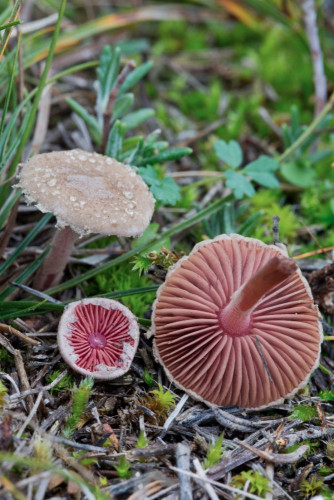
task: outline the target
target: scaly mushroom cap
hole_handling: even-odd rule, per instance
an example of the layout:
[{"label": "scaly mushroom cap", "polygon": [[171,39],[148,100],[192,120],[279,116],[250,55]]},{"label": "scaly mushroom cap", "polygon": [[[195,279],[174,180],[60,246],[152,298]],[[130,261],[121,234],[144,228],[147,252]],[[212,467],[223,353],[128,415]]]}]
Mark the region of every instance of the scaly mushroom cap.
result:
[{"label": "scaly mushroom cap", "polygon": [[220,406],[236,405],[246,408],[260,408],[281,402],[286,397],[290,396],[307,383],[310,373],[318,366],[322,333],[318,310],[313,302],[310,289],[299,269],[262,296],[245,320],[237,319],[238,327],[233,331],[233,322],[225,322],[231,297],[260,269],[272,259],[285,257],[285,252],[276,246],[268,246],[258,240],[231,234],[219,236],[213,240],[202,242],[196,245],[189,257],[182,258],[168,274],[166,281],[160,288],[154,307],[152,329],[155,334],[154,346],[155,354],[165,369],[169,379],[196,399]]},{"label": "scaly mushroom cap", "polygon": [[128,371],[131,364],[139,342],[139,328],[136,318],[127,307],[116,301],[103,298],[91,298],[71,303],[66,308],[60,320],[58,331],[58,346],[63,359],[76,371],[84,375],[89,375],[97,379],[105,380],[117,378]]},{"label": "scaly mushroom cap", "polygon": [[121,236],[140,236],[149,224],[154,210],[154,199],[146,184],[133,168],[106,156],[75,149],[76,150],[47,153],[34,156],[22,167],[18,186],[22,188],[29,203],[36,203],[38,208],[43,212],[52,212],[57,218],[57,223],[59,227],[69,226],[79,234],[96,233]]}]

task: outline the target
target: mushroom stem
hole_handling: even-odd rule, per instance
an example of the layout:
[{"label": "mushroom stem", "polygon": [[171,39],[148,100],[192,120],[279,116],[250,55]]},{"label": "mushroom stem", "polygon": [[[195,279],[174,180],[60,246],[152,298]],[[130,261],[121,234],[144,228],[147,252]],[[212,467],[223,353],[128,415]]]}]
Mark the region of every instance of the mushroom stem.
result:
[{"label": "mushroom stem", "polygon": [[256,305],[263,296],[274,287],[282,282],[296,271],[298,267],[296,263],[291,259],[284,257],[283,258],[275,257],[271,259],[232,295],[230,303],[221,311],[219,318],[221,326],[226,332],[232,335],[242,335],[247,331],[251,321],[251,313]]},{"label": "mushroom stem", "polygon": [[59,229],[55,235],[52,243],[51,248],[42,265],[39,269],[34,279],[33,286],[36,290],[42,291],[58,284],[62,278],[64,270],[72,251],[74,244],[79,235],[69,227],[71,226],[66,226],[62,229]]}]

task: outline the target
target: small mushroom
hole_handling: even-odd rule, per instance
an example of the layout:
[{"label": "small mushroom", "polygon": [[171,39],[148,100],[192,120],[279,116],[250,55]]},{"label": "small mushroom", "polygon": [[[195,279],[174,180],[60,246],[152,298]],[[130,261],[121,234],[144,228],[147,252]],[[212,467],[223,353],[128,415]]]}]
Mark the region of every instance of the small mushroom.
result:
[{"label": "small mushroom", "polygon": [[246,408],[261,408],[281,402],[306,384],[312,371],[318,366],[322,333],[318,309],[314,304],[309,286],[294,261],[286,256],[286,251],[277,246],[265,244],[258,240],[232,234],[225,235],[197,244],[189,256],[183,258],[169,271],[165,283],[160,287],[153,311],[154,352],[157,358],[164,367],[169,379],[196,399],[215,405],[235,405]]},{"label": "small mushroom", "polygon": [[75,241],[79,235],[91,233],[100,233],[104,235],[129,236],[140,236],[149,224],[154,210],[154,199],[146,184],[133,168],[106,156],[77,149],[75,150],[47,153],[34,156],[22,167],[18,185],[23,191],[28,203],[34,203],[43,212],[52,212],[57,218],[58,231],[52,244],[52,248],[36,276],[33,287],[43,290],[59,283]]},{"label": "small mushroom", "polygon": [[120,377],[129,370],[131,364],[139,342],[139,328],[136,318],[128,308],[119,302],[104,298],[90,298],[71,303],[67,306],[60,320],[58,331],[58,344],[61,355],[68,365],[74,370],[83,375],[89,375],[97,379],[105,380]]}]

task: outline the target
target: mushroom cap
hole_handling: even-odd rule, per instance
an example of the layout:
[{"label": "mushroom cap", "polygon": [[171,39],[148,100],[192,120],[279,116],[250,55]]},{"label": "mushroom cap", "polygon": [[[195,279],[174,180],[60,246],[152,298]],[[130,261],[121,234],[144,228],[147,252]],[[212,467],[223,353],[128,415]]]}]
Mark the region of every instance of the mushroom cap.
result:
[{"label": "mushroom cap", "polygon": [[246,408],[262,408],[280,403],[306,384],[312,371],[318,366],[322,333],[318,309],[314,304],[309,286],[299,269],[279,285],[274,287],[259,300],[251,314],[249,330],[243,335],[231,335],[223,330],[219,322],[219,313],[228,304],[233,293],[272,258],[286,256],[286,251],[277,246],[269,246],[258,240],[232,234],[219,236],[213,240],[207,240],[196,245],[190,255],[181,259],[167,274],[166,282],[160,287],[153,309],[154,353],[165,369],[168,378],[194,398],[209,404],[224,406],[235,405]]},{"label": "mushroom cap", "polygon": [[70,303],[65,309],[59,324],[57,339],[60,352],[63,358],[74,370],[83,375],[88,375],[101,380],[113,379],[121,376],[129,370],[139,342],[139,328],[136,318],[126,306],[114,300],[103,298],[90,298]]},{"label": "mushroom cap", "polygon": [[154,199],[146,184],[133,168],[106,156],[75,149],[75,150],[47,153],[34,156],[22,167],[18,186],[22,188],[28,202],[35,203],[42,212],[52,212],[57,218],[57,223],[59,227],[69,226],[79,234],[96,233],[121,236],[140,236],[149,224],[154,210]]}]

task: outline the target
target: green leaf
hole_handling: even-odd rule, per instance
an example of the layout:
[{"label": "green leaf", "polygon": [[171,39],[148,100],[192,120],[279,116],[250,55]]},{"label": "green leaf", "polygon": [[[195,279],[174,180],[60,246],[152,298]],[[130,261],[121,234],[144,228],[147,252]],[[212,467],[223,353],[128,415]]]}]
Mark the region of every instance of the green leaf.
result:
[{"label": "green leaf", "polygon": [[304,404],[300,404],[295,406],[290,416],[294,419],[300,419],[303,421],[308,421],[318,417],[317,411],[315,407]]},{"label": "green leaf", "polygon": [[305,188],[313,185],[316,177],[316,172],[310,168],[297,163],[291,163],[285,163],[281,165],[280,171],[285,180],[289,182],[290,184]]},{"label": "green leaf", "polygon": [[146,75],[153,65],[153,61],[148,61],[137,68],[130,73],[126,78],[119,90],[119,95],[120,95],[127,91]]},{"label": "green leaf", "polygon": [[180,188],[171,177],[166,177],[162,179],[159,179],[157,173],[153,167],[149,165],[150,166],[144,167],[140,167],[138,171],[141,176],[146,183],[150,186],[153,196],[164,204],[168,204],[173,205],[180,199]]},{"label": "green leaf", "polygon": [[219,159],[225,163],[233,168],[237,168],[242,164],[243,154],[240,146],[237,142],[233,140],[227,143],[227,142],[223,140],[219,140],[215,142],[214,147],[216,153]]},{"label": "green leaf", "polygon": [[225,174],[226,179],[226,186],[233,190],[233,193],[236,199],[242,199],[245,194],[250,197],[255,194],[255,190],[250,181],[248,181],[246,177],[242,174],[236,172],[232,170],[228,170]]},{"label": "green leaf", "polygon": [[113,49],[109,46],[105,46],[101,54],[99,66],[97,70],[98,81],[97,100],[97,108],[102,115],[105,110],[108,102],[109,97],[109,93],[113,87],[115,83],[119,70],[121,50],[118,46]]},{"label": "green leaf", "polygon": [[153,155],[149,157],[144,158],[141,163],[143,165],[150,165],[158,163],[162,163],[168,161],[176,160],[192,153],[192,149],[190,148],[173,148],[158,154]]},{"label": "green leaf", "polygon": [[150,108],[143,108],[139,110],[132,113],[130,113],[123,117],[122,122],[124,126],[125,124],[126,130],[128,130],[132,129],[138,126],[145,121],[155,115],[155,113],[154,109]]},{"label": "green leaf", "polygon": [[271,188],[279,188],[280,184],[276,177],[271,173],[275,171],[279,168],[278,162],[273,158],[263,155],[256,160],[247,165],[243,170],[250,177],[259,184],[266,187]]},{"label": "green leaf", "polygon": [[83,119],[87,126],[91,134],[93,139],[97,144],[101,144],[101,130],[97,121],[95,117],[89,114],[86,109],[73,99],[71,98],[66,98],[67,103],[72,109],[75,113]]},{"label": "green leaf", "polygon": [[125,128],[120,121],[116,121],[111,130],[110,131],[106,147],[105,154],[110,157],[118,159],[120,153],[121,153],[124,135],[125,133]]},{"label": "green leaf", "polygon": [[117,98],[114,104],[112,112],[112,120],[114,121],[120,118],[129,111],[129,110],[132,106],[134,101],[134,96],[132,93],[128,93]]}]

